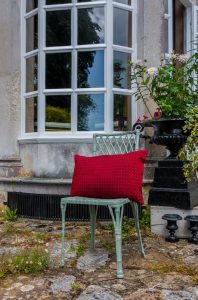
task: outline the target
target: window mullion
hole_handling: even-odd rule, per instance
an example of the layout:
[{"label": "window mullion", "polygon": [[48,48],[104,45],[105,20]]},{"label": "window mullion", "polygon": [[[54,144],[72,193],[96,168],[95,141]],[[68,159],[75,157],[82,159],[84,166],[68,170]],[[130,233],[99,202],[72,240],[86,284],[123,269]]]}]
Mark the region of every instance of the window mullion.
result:
[{"label": "window mullion", "polygon": [[[132,14],[132,44],[133,50],[131,54],[132,60],[132,61],[136,61],[137,59],[137,0],[135,0],[134,3]],[[138,116],[137,109],[137,102],[134,96],[131,96],[131,104],[132,118],[131,123],[133,124],[137,119],[137,114]]]},{"label": "window mullion", "polygon": [[25,113],[25,102],[26,100],[24,96],[25,92],[26,80],[26,60],[24,56],[25,56],[26,38],[26,22],[24,16],[26,9],[26,3],[22,0],[21,1],[21,43],[21,70],[22,74],[21,87],[21,132],[23,136],[25,133],[26,111]]},{"label": "window mullion", "polygon": [[77,117],[78,119],[77,112],[77,95],[76,91],[77,87],[77,51],[75,48],[75,47],[77,44],[77,28],[78,24],[77,15],[77,11],[76,0],[74,0],[74,3],[72,11],[72,22],[71,26],[72,30],[71,34],[72,36],[72,45],[73,49],[72,54],[72,89],[73,91],[71,99],[71,128],[72,134],[76,134],[77,130]]},{"label": "window mullion", "polygon": [[168,0],[168,16],[169,14],[168,23],[168,47],[169,55],[173,50],[173,2],[172,0]]},{"label": "window mullion", "polygon": [[106,41],[105,60],[105,74],[106,78],[105,79],[106,87],[107,91],[105,97],[105,131],[110,133],[113,129],[113,91],[112,93],[113,85],[113,46],[112,48],[113,42],[113,7],[112,0],[108,0],[106,5],[105,24],[105,29],[106,35],[105,37]]},{"label": "window mullion", "polygon": [[45,66],[45,52],[44,52],[46,36],[46,14],[44,8],[43,10],[44,3],[45,5],[45,0],[41,0],[38,2],[39,14],[38,12],[39,27],[38,31],[39,37],[39,43],[38,66],[39,64],[38,73],[38,129],[39,135],[43,134],[45,130],[45,96],[43,92],[45,88],[45,71],[46,73]]}]

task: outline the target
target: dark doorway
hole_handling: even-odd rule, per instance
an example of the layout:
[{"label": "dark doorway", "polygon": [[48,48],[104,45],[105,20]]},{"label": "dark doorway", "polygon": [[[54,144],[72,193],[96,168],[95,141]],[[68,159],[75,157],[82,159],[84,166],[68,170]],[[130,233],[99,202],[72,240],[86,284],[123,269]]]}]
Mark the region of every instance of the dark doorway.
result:
[{"label": "dark doorway", "polygon": [[186,9],[184,5],[179,1],[181,0],[174,0],[173,3],[173,48],[176,53],[183,53],[186,51],[185,42],[186,44],[186,39],[185,37],[186,33],[185,27],[186,29]]}]

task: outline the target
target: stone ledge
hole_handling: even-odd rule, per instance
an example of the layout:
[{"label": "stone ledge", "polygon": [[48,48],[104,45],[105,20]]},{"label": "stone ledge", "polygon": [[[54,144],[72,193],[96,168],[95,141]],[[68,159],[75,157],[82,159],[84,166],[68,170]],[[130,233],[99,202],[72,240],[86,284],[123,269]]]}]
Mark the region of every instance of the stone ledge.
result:
[{"label": "stone ledge", "polygon": [[17,183],[40,184],[59,184],[57,185],[66,184],[71,184],[72,180],[73,179],[53,178],[31,178],[13,177],[8,178],[6,177],[0,177],[0,184],[3,183]]},{"label": "stone ledge", "polygon": [[[59,184],[57,185],[66,184],[71,184],[72,180],[73,179],[53,178],[38,178],[34,177],[30,178],[14,177],[6,178],[8,177],[0,177],[0,184],[3,183],[19,183],[41,184]],[[151,179],[144,179],[143,182],[143,184],[152,184],[153,182],[153,180]]]}]

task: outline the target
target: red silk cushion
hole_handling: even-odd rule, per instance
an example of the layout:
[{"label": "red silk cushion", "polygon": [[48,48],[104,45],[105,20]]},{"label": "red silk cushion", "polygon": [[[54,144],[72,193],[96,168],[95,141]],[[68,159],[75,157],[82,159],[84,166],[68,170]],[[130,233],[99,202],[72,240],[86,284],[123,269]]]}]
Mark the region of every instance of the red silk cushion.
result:
[{"label": "red silk cushion", "polygon": [[141,204],[144,202],[142,194],[142,185],[144,168],[144,164],[148,150],[141,150],[125,154],[109,155],[105,155],[90,157],[86,157],[78,155],[75,155],[75,165],[70,196],[82,196],[94,198],[104,198],[108,199],[113,198],[128,198]]}]

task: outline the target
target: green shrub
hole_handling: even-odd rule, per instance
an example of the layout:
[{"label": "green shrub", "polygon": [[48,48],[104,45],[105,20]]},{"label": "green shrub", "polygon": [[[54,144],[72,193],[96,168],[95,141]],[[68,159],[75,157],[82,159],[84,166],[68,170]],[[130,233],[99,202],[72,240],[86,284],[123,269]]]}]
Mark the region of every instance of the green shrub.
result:
[{"label": "green shrub", "polygon": [[9,208],[8,207],[5,211],[4,218],[6,221],[11,221],[13,222],[17,220],[17,209],[13,210],[12,210]]},{"label": "green shrub", "polygon": [[147,207],[146,209],[143,209],[141,214],[140,217],[140,225],[147,227],[150,227],[150,211]]},{"label": "green shrub", "polygon": [[57,122],[66,123],[70,123],[70,113],[64,109],[61,108],[55,107],[48,105],[46,108],[46,121],[49,122]]}]

